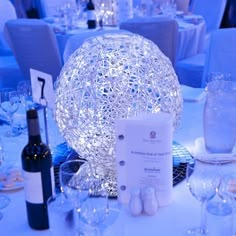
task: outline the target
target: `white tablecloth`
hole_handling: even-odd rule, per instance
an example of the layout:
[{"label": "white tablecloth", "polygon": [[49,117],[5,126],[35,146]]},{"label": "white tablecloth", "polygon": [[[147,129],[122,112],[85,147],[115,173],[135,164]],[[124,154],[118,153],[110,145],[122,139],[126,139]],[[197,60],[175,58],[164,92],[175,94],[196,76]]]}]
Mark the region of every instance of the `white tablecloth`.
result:
[{"label": "white tablecloth", "polygon": [[[116,236],[128,236],[133,235],[138,236],[142,236],[146,235],[151,236],[161,235],[170,236],[182,236],[187,228],[191,226],[195,226],[200,224],[200,203],[192,196],[187,188],[185,181],[183,182],[174,187],[174,200],[169,206],[160,208],[155,216],[147,216],[131,217],[126,206],[122,207],[120,212],[115,221],[106,228],[103,235]],[[10,197],[11,201],[8,207],[2,210],[4,216],[0,224],[0,235],[9,236],[15,235],[26,236],[34,236],[38,235],[43,236],[47,236],[51,235],[50,230],[38,231],[30,229],[27,222],[24,195],[23,189],[11,192],[0,192],[0,194],[6,194]],[[200,136],[202,138],[202,116],[204,99],[199,102],[185,102],[183,112],[181,124],[177,131],[175,132],[174,139],[185,147],[191,152],[195,152],[196,142]],[[14,138],[9,138],[2,136],[2,140],[5,151],[5,164],[9,164],[17,166],[21,166],[20,154],[23,147],[27,141],[27,135],[23,134]],[[54,134],[50,133],[52,143],[52,147],[63,140],[58,133],[54,131]],[[9,127],[1,125],[0,129],[1,135]],[[49,126],[52,130],[52,125],[56,129],[55,125],[52,121]],[[117,200],[113,200],[112,204],[116,204]]]},{"label": "white tablecloth", "polygon": [[185,58],[193,56],[199,53],[203,52],[204,48],[205,36],[206,29],[204,20],[200,22],[195,24],[186,22],[182,19],[181,18],[177,20],[179,27],[178,43],[177,50],[177,60],[181,60]]},{"label": "white tablecloth", "polygon": [[[183,18],[177,17],[176,16],[177,23],[178,21],[179,29],[177,47],[177,60],[179,60],[195,55],[200,52],[202,52],[204,48],[205,30],[205,23],[203,20],[198,22],[193,22],[195,23],[185,21]],[[85,33],[92,30],[88,30],[85,23],[82,23],[79,29],[64,31],[61,27],[56,24],[52,24],[52,27],[56,27],[56,34],[59,48],[61,55],[63,55],[64,49],[67,42],[70,37],[74,35],[79,35],[80,33],[82,37],[84,32]],[[118,29],[119,28],[113,27],[104,27],[103,31],[104,30]],[[45,20],[51,23],[52,23],[52,19],[47,19]],[[96,29],[92,31],[96,31],[101,29]]]}]

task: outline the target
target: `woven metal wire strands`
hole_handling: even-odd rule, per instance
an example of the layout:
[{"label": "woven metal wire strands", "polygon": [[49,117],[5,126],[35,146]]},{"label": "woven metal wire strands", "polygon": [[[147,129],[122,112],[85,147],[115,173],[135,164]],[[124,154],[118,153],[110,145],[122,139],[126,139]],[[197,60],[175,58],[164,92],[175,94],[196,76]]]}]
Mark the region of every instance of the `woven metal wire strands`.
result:
[{"label": "woven metal wire strands", "polygon": [[70,146],[76,150],[82,157],[90,161],[94,165],[101,164],[105,166],[110,182],[116,183],[116,173],[114,123],[115,119],[133,117],[143,113],[154,113],[162,111],[171,113],[173,118],[173,127],[176,128],[180,121],[183,101],[180,86],[176,75],[170,61],[159,49],[154,43],[138,35],[129,33],[125,34],[120,34],[113,33],[91,38],[85,41],[83,45],[75,51],[64,66],[60,74],[56,87],[56,111],[55,113],[56,121],[61,132]]}]

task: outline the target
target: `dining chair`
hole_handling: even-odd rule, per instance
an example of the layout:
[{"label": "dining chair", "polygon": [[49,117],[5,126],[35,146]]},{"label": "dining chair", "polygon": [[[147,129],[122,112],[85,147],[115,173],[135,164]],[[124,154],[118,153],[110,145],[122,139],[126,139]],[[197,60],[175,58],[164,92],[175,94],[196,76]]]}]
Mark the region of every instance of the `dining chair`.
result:
[{"label": "dining chair", "polygon": [[24,80],[24,77],[16,60],[14,56],[15,55],[1,55],[0,53],[0,88],[5,88],[9,87],[14,88],[16,89],[18,82]]},{"label": "dining chair", "polygon": [[207,33],[211,32],[219,28],[224,14],[224,12],[226,5],[227,0],[192,0],[191,5],[191,12],[194,14],[198,15],[202,15],[206,23],[206,29]]},{"label": "dining chair", "polygon": [[17,16],[15,8],[11,1],[7,0],[0,0],[0,56],[7,55],[12,55],[11,49],[10,49],[8,44],[6,41],[3,33],[5,24],[6,22],[7,21],[11,19],[17,19]]},{"label": "dining chair", "polygon": [[190,57],[177,61],[176,66],[176,72],[178,76],[180,83],[194,87],[199,87],[203,86],[202,81],[203,74],[205,62],[206,54],[209,46],[211,35],[214,31],[220,28],[220,25],[223,18],[224,12],[226,6],[227,0],[206,0],[208,1],[200,0],[192,0],[191,2],[190,9],[193,14],[202,15],[204,19],[206,26],[206,34],[204,40],[204,51]]},{"label": "dining chair", "polygon": [[109,29],[105,29],[103,30],[89,31],[85,31],[80,33],[76,35],[71,36],[67,41],[65,47],[63,55],[63,60],[65,64],[66,62],[73,53],[75,51],[84,43],[84,41],[88,39],[89,38],[101,35],[113,33],[120,33],[125,32],[123,33],[128,33],[128,31],[115,29],[107,30]]},{"label": "dining chair", "polygon": [[198,54],[190,58],[182,60],[176,64],[176,73],[178,77],[180,84],[187,85],[193,87],[205,87],[207,82],[208,75],[212,72],[216,72],[231,73],[236,82],[236,69],[235,65],[236,45],[236,28],[225,28],[223,29],[219,29],[211,33],[211,36],[209,42],[209,47],[205,53]]},{"label": "dining chair", "polygon": [[126,21],[121,23],[120,25],[120,29],[126,30],[132,32],[132,33],[136,33],[154,42],[165,55],[169,58],[172,63],[173,67],[175,67],[176,57],[177,44],[178,32],[178,25],[176,21],[167,17],[163,16],[164,17],[160,16],[161,17],[137,17],[129,19]]},{"label": "dining chair", "polygon": [[52,75],[53,81],[55,81],[59,74],[62,67],[62,62],[57,44],[56,37],[52,28],[48,24],[43,21],[39,19],[19,19],[17,20],[11,20],[6,22],[5,29],[5,33],[6,37],[20,67],[23,74],[25,78],[30,80],[30,68]]},{"label": "dining chair", "polygon": [[203,53],[199,53],[190,57],[185,58],[181,60],[178,60],[176,63],[175,71],[178,77],[180,84],[186,85],[191,87],[200,88],[202,85],[202,81],[204,66],[205,64],[206,52],[201,52]]},{"label": "dining chair", "polygon": [[12,1],[6,0],[1,0],[0,3],[0,31],[3,32],[4,26],[6,22],[7,21],[11,19],[15,19],[17,18],[16,11],[14,5],[10,2]]},{"label": "dining chair", "polygon": [[16,87],[16,85],[19,81],[23,79],[23,76],[21,72],[17,62],[9,45],[5,38],[4,34],[4,30],[5,24],[8,20],[13,19],[17,19],[17,16],[15,8],[11,1],[7,0],[0,0],[0,88],[9,87]]},{"label": "dining chair", "polygon": [[208,77],[211,72],[216,72],[229,73],[232,75],[232,79],[236,82],[236,68],[235,64],[236,46],[235,41],[236,43],[236,28],[224,28],[214,31],[211,35],[211,36],[208,50],[206,54],[205,64],[203,72],[202,83],[202,87],[205,87],[208,81]]}]

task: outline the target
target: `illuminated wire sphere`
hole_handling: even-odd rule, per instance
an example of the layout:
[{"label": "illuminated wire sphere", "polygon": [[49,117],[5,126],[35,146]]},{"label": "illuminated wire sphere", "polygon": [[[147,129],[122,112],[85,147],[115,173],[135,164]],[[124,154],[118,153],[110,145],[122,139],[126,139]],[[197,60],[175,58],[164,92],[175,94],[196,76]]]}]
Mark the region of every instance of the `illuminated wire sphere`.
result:
[{"label": "illuminated wire sphere", "polygon": [[114,122],[116,118],[126,118],[135,116],[141,113],[154,113],[162,111],[171,113],[173,118],[173,128],[175,129],[180,121],[183,103],[181,90],[177,77],[170,61],[159,49],[153,42],[139,35],[130,33],[111,33],[90,38],[83,43],[83,45],[74,52],[64,66],[57,81],[56,92],[56,103],[55,116],[60,131],[69,145],[73,148],[83,157],[91,162],[92,166],[104,165],[107,172],[107,180],[112,188],[111,195],[116,195],[116,172],[115,149]]}]

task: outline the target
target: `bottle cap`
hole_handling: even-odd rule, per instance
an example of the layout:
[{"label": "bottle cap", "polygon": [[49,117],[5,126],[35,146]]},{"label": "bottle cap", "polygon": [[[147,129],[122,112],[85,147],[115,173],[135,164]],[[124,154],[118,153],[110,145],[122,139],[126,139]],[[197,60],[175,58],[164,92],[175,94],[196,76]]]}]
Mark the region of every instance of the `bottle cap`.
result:
[{"label": "bottle cap", "polygon": [[29,109],[28,111],[27,109],[27,119],[37,119],[38,117],[38,115],[37,110],[33,109]]}]

